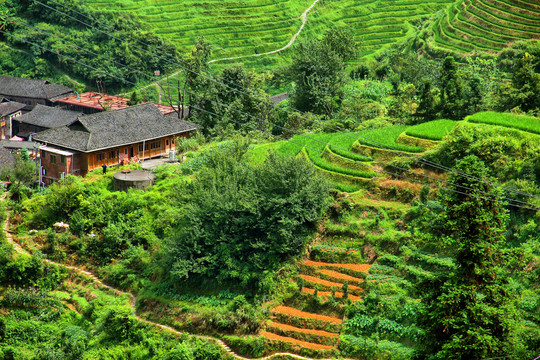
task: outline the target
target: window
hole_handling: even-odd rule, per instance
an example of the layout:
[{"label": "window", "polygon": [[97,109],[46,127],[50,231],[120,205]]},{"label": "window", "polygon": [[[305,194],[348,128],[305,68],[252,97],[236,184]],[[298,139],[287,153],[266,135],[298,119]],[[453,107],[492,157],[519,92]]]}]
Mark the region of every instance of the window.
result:
[{"label": "window", "polygon": [[167,138],[166,142],[166,146],[169,146],[169,141]]},{"label": "window", "polygon": [[41,150],[41,158],[45,159],[45,151],[43,150]]},{"label": "window", "polygon": [[61,163],[64,164],[65,162],[66,157],[63,155],[61,155]]},{"label": "window", "polygon": [[111,151],[110,153],[110,157],[108,158],[112,159],[116,158],[116,151]]},{"label": "window", "polygon": [[125,148],[124,153],[126,156],[128,152],[127,148]]},{"label": "window", "polygon": [[54,155],[50,155],[50,160],[52,164],[56,164],[57,162],[56,156]]},{"label": "window", "polygon": [[101,153],[97,154],[97,161],[102,161],[106,159],[106,153]]}]

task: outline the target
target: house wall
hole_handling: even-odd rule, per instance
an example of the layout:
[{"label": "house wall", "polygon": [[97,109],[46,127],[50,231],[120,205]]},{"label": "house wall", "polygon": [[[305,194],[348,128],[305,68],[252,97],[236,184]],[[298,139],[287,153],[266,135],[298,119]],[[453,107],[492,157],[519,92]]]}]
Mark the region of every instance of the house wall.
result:
[{"label": "house wall", "polygon": [[28,140],[29,136],[25,134],[28,134],[37,133],[42,131],[47,130],[47,128],[39,126],[32,125],[24,123],[20,123],[19,121],[13,121],[13,136],[14,136],[20,133],[25,135],[26,136],[20,135],[17,136],[22,137]]},{"label": "house wall", "polygon": [[43,182],[47,185],[51,184],[56,181],[60,181],[62,173],[71,173],[73,162],[73,156],[63,156],[56,154],[43,150],[40,151],[41,166],[45,171],[42,170]]},{"label": "house wall", "polygon": [[109,166],[124,164],[131,162],[135,162],[141,159],[148,159],[163,156],[168,156],[170,150],[176,150],[175,139],[179,136],[189,137],[189,133],[184,133],[177,136],[169,136],[153,140],[131,144],[126,146],[112,148],[105,150],[93,152],[88,154],[88,171],[100,168],[105,164]]},{"label": "house wall", "polygon": [[22,111],[18,111],[12,114],[8,115],[7,115],[0,120],[0,139],[8,139],[12,137],[13,135],[11,131],[12,125],[12,121],[13,119],[22,115]]},{"label": "house wall", "polygon": [[25,111],[30,111],[38,104],[46,105],[51,106],[52,104],[51,102],[45,99],[40,99],[24,97],[17,97],[9,95],[4,95],[0,94],[0,96],[4,97],[12,101],[15,101],[26,105],[26,107],[22,110]]},{"label": "house wall", "polygon": [[[126,146],[116,147],[105,150],[88,153],[75,152],[74,156],[66,156],[63,163],[61,156],[44,150],[40,150],[41,161],[41,165],[45,172],[43,176],[43,181],[48,185],[61,179],[61,173],[71,174],[79,176],[84,176],[90,171],[101,168],[105,164],[108,166],[113,166],[131,162],[136,162],[143,158],[143,141]],[[180,136],[189,138],[189,132],[161,138],[149,141],[145,141],[144,159],[148,159],[163,156],[168,156],[170,150],[176,150],[175,139]],[[56,163],[52,161],[51,155],[56,157]],[[73,150],[67,149],[61,149],[73,152]]]}]

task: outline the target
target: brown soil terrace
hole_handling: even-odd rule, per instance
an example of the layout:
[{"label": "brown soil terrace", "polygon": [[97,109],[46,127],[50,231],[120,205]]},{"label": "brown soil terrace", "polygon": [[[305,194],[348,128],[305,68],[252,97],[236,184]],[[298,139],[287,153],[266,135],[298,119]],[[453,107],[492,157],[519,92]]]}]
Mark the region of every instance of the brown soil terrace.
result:
[{"label": "brown soil terrace", "polygon": [[284,331],[297,332],[314,335],[320,336],[331,337],[339,337],[339,334],[326,331],[322,330],[308,329],[300,328],[286,324],[279,323],[272,321],[270,321],[267,323],[269,327],[276,328]]},{"label": "brown soil terrace", "polygon": [[355,264],[333,263],[329,263],[309,260],[305,260],[302,264],[308,266],[315,267],[326,266],[331,267],[342,268],[360,272],[364,272],[367,273],[367,272],[371,266],[370,264]]},{"label": "brown soil terrace", "polygon": [[[305,280],[311,283],[319,284],[324,286],[331,287],[341,288],[343,285],[343,283],[339,283],[326,280],[316,277],[308,275],[300,274],[302,275],[298,275]],[[362,290],[360,287],[352,285],[348,285],[349,289],[354,290]]]},{"label": "brown soil terrace", "polygon": [[269,339],[287,342],[297,344],[303,347],[312,349],[317,350],[331,350],[334,346],[312,343],[292,338],[282,336],[272,333],[265,331],[261,331],[261,335]]},{"label": "brown soil terrace", "polygon": [[290,307],[281,305],[274,308],[271,312],[295,316],[295,317],[312,319],[325,321],[337,324],[341,324],[342,320],[338,318],[306,312]]},{"label": "brown soil terrace", "polygon": [[[302,292],[309,294],[314,295],[315,291],[314,289],[310,288],[302,287]],[[325,297],[330,296],[332,295],[331,291],[318,291],[318,295],[321,296]],[[347,296],[353,301],[359,301],[360,297],[356,295],[350,294]],[[340,292],[335,292],[335,296],[338,297],[342,298],[344,293]]]},{"label": "brown soil terrace", "polygon": [[317,271],[319,273],[335,278],[343,280],[358,282],[363,282],[365,281],[361,278],[354,277],[346,274],[331,270],[323,269]]}]

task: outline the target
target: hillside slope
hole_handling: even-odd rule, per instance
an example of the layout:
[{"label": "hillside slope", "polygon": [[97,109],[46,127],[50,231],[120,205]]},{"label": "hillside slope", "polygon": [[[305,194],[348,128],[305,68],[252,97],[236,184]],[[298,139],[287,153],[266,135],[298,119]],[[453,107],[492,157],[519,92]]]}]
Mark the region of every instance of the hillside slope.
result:
[{"label": "hillside slope", "polygon": [[[241,2],[234,0],[208,0],[203,2],[171,0],[122,0],[112,3],[101,0],[88,0],[88,4],[96,10],[103,11],[128,12],[140,16],[141,20],[151,26],[157,34],[172,42],[183,52],[189,50],[199,36],[204,36],[206,40],[213,44],[213,59],[250,55],[272,51],[284,47],[298,30],[301,24],[301,14],[313,4],[313,0],[252,0]],[[328,0],[316,4],[310,13],[306,28],[299,38],[322,33],[328,27],[336,25],[346,25],[352,27],[361,46],[360,53],[364,56],[372,54],[389,44],[393,43],[407,35],[411,27],[410,22],[420,17],[433,14],[451,4],[453,0],[433,0],[421,2],[417,0]],[[250,59],[266,65],[280,59],[274,55],[271,60]]]}]

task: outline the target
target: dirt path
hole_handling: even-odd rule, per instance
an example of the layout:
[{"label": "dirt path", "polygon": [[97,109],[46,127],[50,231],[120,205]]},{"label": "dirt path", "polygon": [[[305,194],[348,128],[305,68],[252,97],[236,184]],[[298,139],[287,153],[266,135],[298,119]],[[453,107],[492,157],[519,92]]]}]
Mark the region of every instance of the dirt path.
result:
[{"label": "dirt path", "polygon": [[[168,331],[178,335],[183,335],[184,333],[166,325],[147,320],[137,315],[136,310],[137,299],[135,295],[115,288],[106,284],[91,272],[76,267],[55,262],[47,259],[42,259],[43,262],[56,266],[65,268],[90,279],[103,288],[109,289],[117,295],[127,295],[131,300],[131,305],[133,312],[133,316],[138,320],[145,323]],[[288,356],[292,358],[304,360],[332,360],[330,359],[314,359],[290,353],[276,353],[265,357],[254,359],[243,357],[233,352],[228,345],[220,339],[208,336],[201,335],[185,334],[214,342],[222,347],[225,351],[236,359],[243,360],[263,360],[270,359],[277,356]],[[6,216],[6,219],[3,224],[3,229],[6,235],[7,240],[14,248],[17,253],[25,255],[31,255],[28,251],[24,250],[13,238],[13,234],[9,229],[9,216]],[[8,194],[6,192],[0,199],[3,202]]]},{"label": "dirt path", "polygon": [[283,47],[279,49],[264,53],[258,54],[254,54],[227,58],[215,59],[208,62],[213,64],[214,62],[230,60],[245,58],[252,57],[257,57],[262,56],[269,55],[281,52],[287,49],[293,45],[297,38],[303,30],[307,22],[308,14],[318,2],[320,0],[315,0],[311,5],[301,16],[302,24],[297,32],[291,39],[289,43]]},{"label": "dirt path", "polygon": [[[301,15],[302,23],[299,29],[296,34],[295,33],[287,45],[279,49],[264,53],[247,55],[210,60],[208,63],[212,63],[222,61],[232,60],[252,57],[256,57],[269,55],[281,52],[291,47],[295,42],[303,30],[307,22],[308,18],[308,14],[319,1],[320,0],[315,0],[305,12]],[[157,85],[167,79],[163,78],[155,82],[148,84],[136,90],[140,91],[150,87],[150,86]],[[181,73],[183,69],[177,71],[167,77],[172,77],[176,76]],[[126,95],[126,93],[118,95]]]}]

